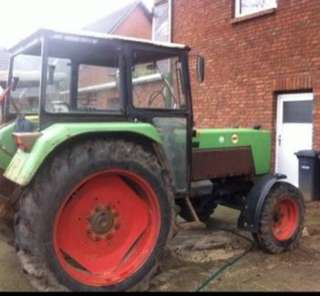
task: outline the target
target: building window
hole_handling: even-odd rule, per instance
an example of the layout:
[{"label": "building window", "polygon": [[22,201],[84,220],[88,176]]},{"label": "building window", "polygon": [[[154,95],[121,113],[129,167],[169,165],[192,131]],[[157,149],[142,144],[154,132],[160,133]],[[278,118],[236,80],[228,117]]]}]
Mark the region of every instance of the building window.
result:
[{"label": "building window", "polygon": [[240,17],[245,16],[263,11],[274,8],[277,8],[277,0],[235,0],[235,17]]},{"label": "building window", "polygon": [[171,40],[171,0],[157,0],[156,2],[155,0],[155,5],[153,11],[153,41],[170,42]]}]

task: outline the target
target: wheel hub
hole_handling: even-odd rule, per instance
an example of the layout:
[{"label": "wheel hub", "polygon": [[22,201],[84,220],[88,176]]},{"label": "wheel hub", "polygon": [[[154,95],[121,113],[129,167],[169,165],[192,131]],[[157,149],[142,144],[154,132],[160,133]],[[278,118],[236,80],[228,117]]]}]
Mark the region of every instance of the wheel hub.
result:
[{"label": "wheel hub", "polygon": [[289,199],[284,199],[276,204],[274,208],[273,218],[272,225],[272,231],[275,238],[280,241],[285,241],[290,239],[297,229],[299,225],[299,215],[298,208],[297,204],[293,201]]},{"label": "wheel hub", "polygon": [[115,209],[114,209],[110,206],[97,206],[92,212],[88,219],[89,226],[89,230],[88,232],[92,239],[96,240],[97,239],[105,239],[117,229],[119,228],[118,214]]}]

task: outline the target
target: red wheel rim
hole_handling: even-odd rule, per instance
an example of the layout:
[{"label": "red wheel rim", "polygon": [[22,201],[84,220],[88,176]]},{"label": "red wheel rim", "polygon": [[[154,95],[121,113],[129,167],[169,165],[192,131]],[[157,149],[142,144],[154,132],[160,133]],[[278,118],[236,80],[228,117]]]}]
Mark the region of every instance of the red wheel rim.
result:
[{"label": "red wheel rim", "polygon": [[133,276],[146,262],[155,248],[160,231],[161,218],[160,208],[156,194],[148,182],[136,174],[122,170],[111,170],[91,176],[76,187],[60,208],[56,217],[53,236],[55,252],[62,268],[75,280],[86,285],[96,287],[103,287],[118,284]]},{"label": "red wheel rim", "polygon": [[296,202],[290,199],[285,199],[280,201],[274,206],[273,211],[273,220],[272,231],[273,235],[277,240],[282,241],[286,241],[290,239],[294,234],[297,230],[299,226],[299,210],[298,206]]}]

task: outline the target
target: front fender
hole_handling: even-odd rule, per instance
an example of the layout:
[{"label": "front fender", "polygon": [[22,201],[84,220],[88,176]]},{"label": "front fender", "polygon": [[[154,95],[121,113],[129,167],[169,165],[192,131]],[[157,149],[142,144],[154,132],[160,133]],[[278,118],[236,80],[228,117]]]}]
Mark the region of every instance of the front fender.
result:
[{"label": "front fender", "polygon": [[248,230],[254,233],[258,231],[260,219],[264,203],[268,195],[271,190],[277,183],[282,182],[280,181],[287,178],[283,175],[266,175],[259,180],[252,189],[248,195],[244,213],[245,223],[244,227]]},{"label": "front fender", "polygon": [[43,131],[41,137],[36,142],[30,152],[26,152],[19,149],[18,150],[10,163],[4,174],[6,178],[19,185],[24,186],[28,185],[42,164],[55,149],[64,143],[64,142],[82,135],[87,135],[89,136],[94,134],[127,133],[137,134],[145,137],[154,142],[161,143],[160,137],[155,127],[150,124],[144,123],[129,123],[83,123],[61,124],[55,124]]}]

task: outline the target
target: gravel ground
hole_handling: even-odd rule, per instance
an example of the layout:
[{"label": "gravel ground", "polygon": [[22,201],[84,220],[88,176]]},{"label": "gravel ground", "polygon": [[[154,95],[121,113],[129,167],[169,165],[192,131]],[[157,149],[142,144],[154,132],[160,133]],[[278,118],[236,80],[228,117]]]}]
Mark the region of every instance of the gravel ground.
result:
[{"label": "gravel ground", "polygon": [[[276,255],[265,254],[259,249],[255,248],[239,261],[227,269],[200,291],[258,291],[262,292],[283,291],[320,291],[319,275],[320,271],[320,202],[307,204],[306,225],[300,247],[292,252]],[[197,291],[206,280],[214,273],[246,251],[250,246],[247,241],[229,233],[222,233],[215,228],[233,228],[236,222],[238,213],[225,208],[219,208],[212,219],[210,229],[202,232],[202,237],[211,236],[211,247],[209,237],[206,245],[205,239],[200,240],[199,234],[193,231],[181,232],[178,237],[188,239],[177,241],[178,245],[173,244],[171,255],[164,264],[163,271],[154,281],[153,291]],[[201,256],[201,251],[195,250],[194,246],[202,243],[206,247],[205,256]],[[221,242],[226,241],[216,248],[217,244],[212,243],[215,237]],[[182,248],[185,256],[180,256]]]},{"label": "gravel ground", "polygon": [[[292,252],[279,255],[268,255],[255,248],[239,261],[227,269],[205,287],[202,291],[320,291],[319,275],[320,271],[320,202],[315,202],[307,205],[307,222],[300,248]],[[221,207],[216,211],[208,228],[195,228],[181,230],[175,239],[170,245],[170,249],[167,253],[161,267],[161,271],[154,279],[151,286],[151,291],[196,291],[213,274],[242,254],[251,246],[250,242],[229,232],[221,231],[221,229],[233,229],[236,224],[238,212]],[[3,221],[0,225],[0,291],[34,291],[21,269],[12,243],[13,239],[12,230]],[[241,233],[249,238],[248,234]]]}]

